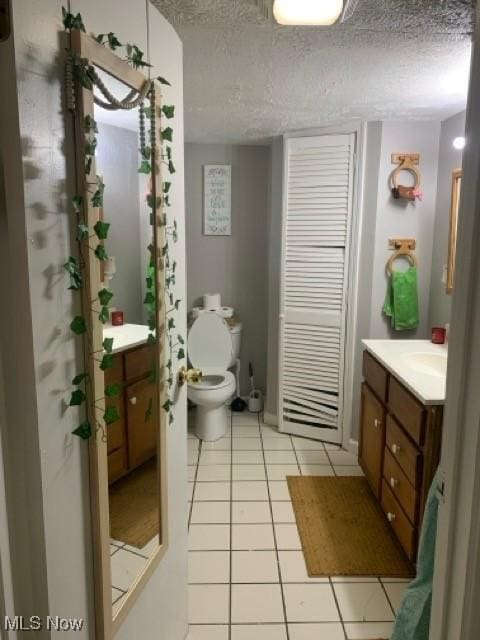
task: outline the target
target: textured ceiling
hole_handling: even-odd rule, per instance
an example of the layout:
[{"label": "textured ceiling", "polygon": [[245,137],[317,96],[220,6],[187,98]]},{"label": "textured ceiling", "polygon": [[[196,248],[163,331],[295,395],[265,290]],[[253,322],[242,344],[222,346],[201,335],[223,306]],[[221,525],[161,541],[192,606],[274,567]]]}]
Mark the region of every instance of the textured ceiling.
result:
[{"label": "textured ceiling", "polygon": [[185,62],[185,106],[186,136],[188,141],[260,143],[274,136],[291,130],[328,125],[353,119],[418,119],[443,118],[465,108],[473,15],[472,0],[359,0],[354,15],[342,24],[331,27],[281,27],[264,19],[253,0],[151,0],[173,24],[183,41]]}]

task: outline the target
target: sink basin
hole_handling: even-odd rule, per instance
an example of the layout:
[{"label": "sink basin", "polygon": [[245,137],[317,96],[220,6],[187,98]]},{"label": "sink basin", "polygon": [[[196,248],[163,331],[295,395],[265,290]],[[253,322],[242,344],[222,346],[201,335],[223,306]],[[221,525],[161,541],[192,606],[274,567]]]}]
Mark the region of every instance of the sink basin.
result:
[{"label": "sink basin", "polygon": [[425,352],[416,352],[416,353],[403,354],[402,358],[407,365],[416,371],[423,374],[440,377],[445,377],[447,370],[447,354],[440,354]]}]

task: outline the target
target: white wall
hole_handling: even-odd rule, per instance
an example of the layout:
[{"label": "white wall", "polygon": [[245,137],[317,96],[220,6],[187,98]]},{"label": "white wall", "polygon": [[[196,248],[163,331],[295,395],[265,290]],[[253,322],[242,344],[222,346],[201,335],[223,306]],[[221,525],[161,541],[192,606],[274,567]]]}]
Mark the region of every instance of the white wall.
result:
[{"label": "white wall", "polygon": [[452,178],[452,172],[462,166],[463,150],[456,150],[453,146],[453,140],[457,137],[465,135],[465,123],[466,113],[462,112],[442,122],[441,129],[438,168],[438,177],[436,207],[436,216],[433,243],[432,262],[429,307],[429,326],[442,326],[450,322],[452,296],[446,293],[446,284],[442,280],[445,266],[448,260],[448,248],[450,221]]},{"label": "white wall", "polygon": [[[252,361],[256,386],[265,392],[267,361],[267,238],[269,190],[270,186],[270,149],[266,146],[186,144],[185,151],[187,270],[188,307],[202,305],[202,295],[208,292],[221,293],[223,305],[234,307],[243,327],[241,351],[241,385],[242,395],[249,392],[248,363]],[[203,168],[205,164],[232,164],[232,236],[204,236],[203,231]]]},{"label": "white wall", "polygon": [[[384,122],[382,126],[382,135],[378,181],[378,193],[373,270],[370,331],[370,338],[424,338],[429,335],[428,316],[431,262],[435,216],[438,156],[440,129],[440,122]],[[416,255],[419,262],[419,301],[420,325],[416,331],[391,331],[390,322],[382,313],[387,284],[385,266],[392,253],[387,244],[390,237],[411,237],[416,239],[417,243]],[[422,180],[423,201],[412,203],[391,198],[389,178],[394,167],[391,163],[391,154],[395,152],[420,152],[420,162],[419,169]],[[410,184],[408,175],[402,174],[403,184]]]},{"label": "white wall", "polygon": [[[10,277],[11,318],[1,320],[10,341],[2,355],[9,367],[15,362],[14,373],[6,383],[7,429],[9,437],[9,466],[15,464],[16,486],[6,485],[17,508],[12,508],[14,578],[17,582],[17,612],[58,614],[86,618],[86,628],[74,638],[93,638],[93,593],[87,445],[69,434],[79,419],[74,409],[65,410],[71,376],[81,365],[80,346],[67,328],[76,306],[61,266],[73,248],[74,231],[68,202],[73,192],[73,157],[71,115],[64,115],[62,53],[65,46],[61,16],[62,1],[50,0],[34,3],[23,0],[14,3],[13,14],[16,43],[15,60],[18,77],[19,120],[25,182],[20,185],[21,167],[8,182],[6,222],[8,234],[2,238],[2,257],[9,269],[1,274]],[[157,638],[160,631],[167,640],[182,640],[186,631],[186,435],[185,394],[182,390],[176,409],[176,420],[168,435],[169,483],[169,551],[131,611],[117,637],[126,640],[134,637]],[[183,86],[181,42],[169,24],[146,3],[129,0],[119,5],[113,0],[72,2],[72,10],[81,12],[88,29],[97,33],[114,30],[122,41],[136,42],[145,52],[149,43],[154,73],[170,78],[174,88],[164,91],[176,106],[174,155],[177,168],[172,189],[172,200],[179,227],[183,229]],[[185,290],[184,238],[174,247],[178,264],[177,283],[182,298]],[[13,166],[20,147],[14,137],[14,128],[2,128],[2,151],[5,147],[5,135],[10,135],[8,165]],[[185,333],[183,306],[178,329]],[[9,104],[2,105],[2,116],[9,106],[14,111],[12,93]],[[9,67],[11,81],[14,70]]]}]

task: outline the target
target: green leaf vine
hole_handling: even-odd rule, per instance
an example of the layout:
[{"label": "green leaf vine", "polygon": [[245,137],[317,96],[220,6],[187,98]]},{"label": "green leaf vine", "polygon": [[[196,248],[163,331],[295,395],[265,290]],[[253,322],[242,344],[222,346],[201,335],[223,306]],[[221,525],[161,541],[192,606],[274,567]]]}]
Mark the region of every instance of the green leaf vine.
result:
[{"label": "green leaf vine", "polygon": [[[162,406],[171,424],[174,419],[172,410],[173,402],[171,395],[174,384],[173,362],[175,354],[178,360],[185,359],[184,338],[176,332],[174,312],[178,312],[182,300],[174,297],[175,278],[177,265],[170,257],[170,244],[178,242],[178,231],[176,219],[168,223],[167,209],[171,206],[169,196],[171,181],[163,181],[161,194],[154,198],[150,193],[146,198],[152,226],[157,219],[165,229],[165,243],[161,250],[165,280],[165,318],[168,359],[166,365],[167,398]],[[79,249],[79,257],[69,256],[63,267],[70,278],[70,290],[79,291],[84,287],[85,252],[92,252],[100,262],[109,259],[103,242],[108,238],[110,225],[99,219],[91,230],[86,223],[84,195],[76,194],[71,200],[71,205],[76,221],[76,237]],[[175,115],[175,105],[163,105],[159,114],[154,113],[153,106],[140,108],[140,158],[139,173],[146,175],[158,170],[152,150],[157,142],[156,137],[155,118],[160,115],[170,121]],[[93,208],[102,208],[105,186],[100,177],[92,174],[97,143],[98,126],[93,117],[87,114],[83,122],[85,173],[89,203]],[[146,293],[144,301],[147,311],[149,331],[147,343],[154,344],[156,340],[156,277],[153,247],[149,246],[151,255],[149,272],[146,279]],[[129,43],[123,45],[113,31],[96,36],[96,41],[114,51],[124,47],[126,55],[124,59],[136,69],[152,66],[144,59],[144,53],[137,45]],[[73,77],[82,88],[93,91],[95,80],[94,68],[87,59],[79,57],[73,50],[67,50],[67,61],[71,66]],[[69,406],[80,406],[89,403],[96,409],[98,400],[92,398],[89,374],[81,372],[73,377]],[[160,133],[161,161],[171,176],[175,173],[172,152],[173,128],[167,125]],[[97,294],[97,298],[91,301],[91,310],[98,314],[100,323],[106,323],[110,313],[109,306],[114,294],[104,287]],[[91,354],[97,361],[101,370],[106,371],[114,365],[113,338],[104,338],[101,354]],[[72,14],[62,6],[62,19],[66,32],[76,29],[86,32],[81,13]],[[105,436],[103,423],[98,422],[94,427],[87,419],[71,432],[82,439],[87,440],[100,429]],[[76,336],[83,336],[90,331],[85,315],[75,315],[69,327]],[[104,423],[107,427],[117,421],[120,417],[117,407],[106,402],[103,418]],[[105,386],[103,401],[119,396],[122,391],[121,385],[115,383]],[[142,134],[142,118],[150,121],[150,146],[145,145],[145,138]],[[148,404],[145,420],[150,419],[153,413],[153,397]],[[160,75],[155,79],[162,85],[171,86],[170,82]],[[158,379],[155,366],[150,375],[152,383]],[[96,237],[97,244],[91,244]],[[95,308],[99,303],[100,311]]]}]

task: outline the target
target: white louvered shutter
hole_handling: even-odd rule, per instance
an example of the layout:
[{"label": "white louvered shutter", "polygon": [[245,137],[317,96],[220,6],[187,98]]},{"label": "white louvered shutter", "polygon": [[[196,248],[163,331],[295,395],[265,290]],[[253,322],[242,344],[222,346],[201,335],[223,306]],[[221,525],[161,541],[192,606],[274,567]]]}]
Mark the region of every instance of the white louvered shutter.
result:
[{"label": "white louvered shutter", "polygon": [[341,443],[341,427],[343,408],[343,370],[348,280],[348,261],[353,188],[355,135],[330,135],[326,136],[287,139],[285,149],[284,204],[281,291],[279,374],[280,429],[291,433]]}]

